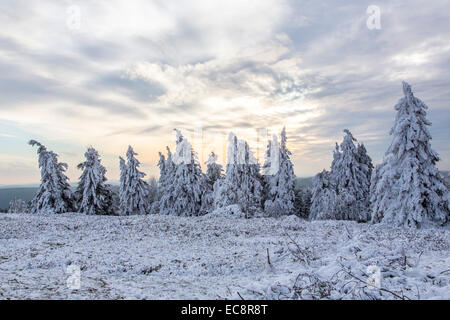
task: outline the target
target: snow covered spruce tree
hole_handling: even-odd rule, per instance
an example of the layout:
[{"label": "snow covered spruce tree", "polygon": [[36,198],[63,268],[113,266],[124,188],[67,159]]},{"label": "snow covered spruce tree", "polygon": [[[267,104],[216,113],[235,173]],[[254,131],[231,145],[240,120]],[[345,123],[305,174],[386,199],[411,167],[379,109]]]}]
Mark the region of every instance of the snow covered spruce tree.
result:
[{"label": "snow covered spruce tree", "polygon": [[222,170],[223,172],[222,165],[217,163],[218,156],[212,151],[208,159],[205,163],[207,166],[207,171],[205,177],[206,186],[205,187],[205,191],[202,197],[201,213],[208,213],[214,209],[214,185],[222,176]]},{"label": "snow covered spruce tree", "polygon": [[361,166],[361,170],[364,171],[367,177],[368,181],[372,180],[371,179],[372,173],[374,168],[371,157],[367,154],[367,151],[363,143],[359,144],[358,142],[357,151],[357,160]]},{"label": "snow covered spruce tree", "polygon": [[150,213],[149,190],[148,183],[144,181],[145,173],[139,171],[140,162],[135,158],[137,154],[130,145],[126,153],[127,158],[127,164],[121,157],[120,160],[121,173],[120,182],[120,211],[122,215],[144,215]]},{"label": "snow covered spruce tree", "polygon": [[[344,139],[340,146],[336,145],[333,155],[333,160],[330,172],[324,171],[318,175],[313,180],[313,190],[311,210],[311,219],[330,219],[345,220],[366,221],[370,220],[369,200],[370,194],[370,176],[373,166],[371,160],[362,144],[355,146],[356,140],[348,129],[344,129],[345,134]],[[327,204],[328,199],[331,203]]]},{"label": "snow covered spruce tree", "polygon": [[30,140],[29,143],[32,146],[38,146],[37,153],[39,157],[39,166],[41,170],[41,183],[34,197],[31,202],[30,209],[30,213],[62,213],[75,211],[75,203],[65,171],[67,170],[67,164],[58,162],[58,155],[52,151],[48,151],[46,147],[34,140]]},{"label": "snow covered spruce tree", "polygon": [[266,186],[267,190],[266,195],[266,200],[264,204],[265,213],[271,216],[289,215],[294,213],[295,209],[295,184],[296,178],[294,172],[292,163],[290,159],[291,152],[286,148],[286,131],[284,127],[281,133],[281,144],[279,145],[275,134],[272,141],[269,145],[271,149],[266,153],[270,154],[270,166],[265,177]]},{"label": "snow covered spruce tree", "polygon": [[329,171],[323,170],[322,172],[316,175],[313,179],[313,188],[311,202],[310,213],[309,218],[312,220],[317,220],[336,219],[336,201],[337,196],[335,186],[331,179],[331,175]]},{"label": "snow covered spruce tree", "polygon": [[176,137],[176,151],[173,157],[173,167],[168,167],[169,163],[165,163],[165,180],[161,184],[161,197],[159,203],[160,214],[182,216],[191,216],[198,215],[200,211],[202,196],[205,190],[205,179],[196,155],[187,139],[185,139],[179,130],[175,129]]},{"label": "snow covered spruce tree", "polygon": [[113,204],[112,193],[109,185],[105,184],[107,180],[105,176],[106,172],[105,168],[101,163],[98,152],[90,146],[85,154],[86,160],[78,165],[78,169],[83,170],[76,192],[76,196],[78,199],[78,211],[88,215],[109,215],[114,214],[113,210]]},{"label": "snow covered spruce tree", "polygon": [[28,213],[28,206],[26,202],[24,200],[15,198],[10,201],[10,202],[8,210],[8,213]]},{"label": "snow covered spruce tree", "polygon": [[430,144],[431,136],[428,128],[432,123],[426,119],[426,112],[428,108],[424,102],[414,96],[409,84],[403,81],[403,91],[404,97],[400,99],[395,108],[397,113],[394,125],[391,130],[392,142],[387,151],[383,163],[377,167],[373,175],[372,200],[372,221],[385,223],[396,226],[405,226],[417,228],[428,222],[433,221],[443,224],[449,220],[448,195],[448,190],[436,166],[439,159],[438,154],[432,149]]},{"label": "snow covered spruce tree", "polygon": [[222,165],[218,164],[217,162],[218,156],[213,152],[211,152],[208,159],[205,163],[207,166],[206,178],[209,185],[213,186],[216,181],[222,176],[222,172],[223,170]]},{"label": "snow covered spruce tree", "polygon": [[214,206],[216,209],[226,207],[232,205],[238,205],[240,209],[246,217],[250,217],[262,210],[263,191],[262,178],[259,172],[260,167],[256,159],[250,149],[246,141],[242,140],[238,140],[234,134],[230,132],[228,141],[226,175],[217,181],[214,187]]},{"label": "snow covered spruce tree", "polygon": [[157,165],[160,170],[160,176],[158,182],[158,190],[156,198],[152,204],[152,213],[160,213],[160,208],[159,204],[163,194],[168,190],[169,186],[172,182],[175,172],[175,165],[172,159],[172,154],[169,147],[166,147],[167,151],[167,161],[164,155],[160,151],[159,154],[160,159]]},{"label": "snow covered spruce tree", "polygon": [[[361,155],[357,154],[357,149],[354,143],[356,140],[349,130],[345,129],[344,132],[346,134],[343,141],[340,146],[341,151],[334,162],[331,169],[331,179],[335,186],[337,195],[336,202],[336,219],[362,221],[366,221],[370,220],[369,200],[370,182],[370,178],[368,174],[369,169],[372,165],[369,157],[361,150]],[[360,163],[362,156],[365,163]]]}]

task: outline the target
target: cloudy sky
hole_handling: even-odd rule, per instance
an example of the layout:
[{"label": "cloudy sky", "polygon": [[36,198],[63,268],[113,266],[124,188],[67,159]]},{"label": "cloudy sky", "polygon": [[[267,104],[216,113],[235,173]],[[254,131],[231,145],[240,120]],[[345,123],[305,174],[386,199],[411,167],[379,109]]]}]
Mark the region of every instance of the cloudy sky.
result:
[{"label": "cloudy sky", "polygon": [[[223,158],[226,132],[231,131],[248,140],[259,157],[267,136],[286,126],[296,174],[300,176],[310,176],[329,166],[335,141],[341,141],[344,127],[350,129],[356,138],[365,143],[370,154],[376,163],[380,162],[390,141],[389,133],[395,114],[393,107],[402,95],[401,80],[411,83],[416,96],[429,104],[428,118],[432,121],[433,148],[441,155],[440,169],[450,170],[449,138],[450,134],[450,1],[287,1],[279,0],[197,1],[103,0],[92,1],[1,0],[0,9],[0,184],[34,183],[39,181],[36,150],[26,144],[33,137],[60,155],[60,159],[70,165],[68,176],[75,182],[80,174],[76,168],[90,144],[99,150],[111,180],[118,180],[118,158],[130,143],[139,154],[143,169],[149,176],[157,175],[157,152],[174,145],[173,128],[179,128],[193,140],[201,161],[212,148]],[[368,28],[372,11],[366,12],[371,4],[379,7],[381,28]]]}]

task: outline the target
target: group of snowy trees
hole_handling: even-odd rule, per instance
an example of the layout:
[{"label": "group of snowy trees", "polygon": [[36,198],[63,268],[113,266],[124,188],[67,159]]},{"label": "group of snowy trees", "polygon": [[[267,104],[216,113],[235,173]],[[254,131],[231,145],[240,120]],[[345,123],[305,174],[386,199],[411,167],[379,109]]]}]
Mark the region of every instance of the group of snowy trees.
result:
[{"label": "group of snowy trees", "polygon": [[[281,130],[280,143],[276,134],[268,143],[265,160],[261,169],[247,142],[239,139],[233,133],[229,134],[225,173],[213,151],[206,162],[206,173],[203,173],[196,153],[187,139],[175,128],[176,146],[174,155],[167,146],[167,156],[159,152],[160,176],[158,182],[154,179],[149,183],[144,180],[145,174],[139,170],[140,164],[132,147],[127,148],[126,159],[120,158],[120,185],[118,195],[106,181],[106,169],[101,163],[98,152],[90,146],[85,154],[86,161],[77,166],[82,172],[77,189],[72,194],[66,174],[67,164],[58,161],[58,155],[32,139],[29,144],[37,147],[41,172],[41,184],[27,211],[34,213],[58,213],[78,211],[85,214],[110,215],[114,214],[127,215],[157,213],[164,215],[191,216],[207,214],[219,209],[232,207],[248,217],[264,214],[270,216],[295,214],[308,219],[328,219],[382,222],[400,226],[419,227],[428,220],[443,224],[449,221],[450,209],[449,190],[436,167],[438,156],[430,147],[431,136],[426,126],[432,125],[426,118],[426,105],[414,96],[409,85],[403,82],[404,96],[395,107],[397,114],[394,126],[391,131],[393,139],[382,164],[378,165],[375,169],[364,145],[356,140],[347,128],[341,145],[336,144],[330,171],[324,170],[313,178],[313,190],[295,188],[296,179],[290,158],[291,154],[286,145],[286,129]],[[23,210],[23,204],[16,199],[10,211]]]},{"label": "group of snowy trees", "polygon": [[127,148],[126,160],[120,157],[120,184],[117,196],[111,186],[106,183],[106,168],[102,165],[98,152],[90,146],[85,154],[86,161],[77,165],[82,172],[76,191],[71,191],[66,174],[67,164],[58,162],[58,155],[51,151],[37,141],[30,141],[31,146],[38,146],[39,164],[41,171],[41,184],[27,211],[31,213],[51,213],[78,212],[90,215],[127,215],[157,213],[165,215],[190,216],[206,214],[218,209],[236,205],[244,216],[249,217],[260,214],[264,211],[271,216],[296,213],[297,204],[295,193],[295,177],[289,151],[286,146],[286,130],[281,131],[281,145],[275,136],[270,140],[263,174],[247,142],[239,139],[231,132],[229,136],[226,170],[224,174],[221,165],[217,163],[217,156],[213,151],[206,162],[206,173],[203,173],[196,154],[188,140],[184,138],[180,131],[175,129],[176,137],[176,149],[174,155],[167,146],[167,158],[161,152],[158,164],[160,171],[159,182],[154,181],[150,184],[144,180],[145,174],[139,170],[140,164],[132,147]]},{"label": "group of snowy trees", "polygon": [[207,167],[206,174],[202,172],[198,159],[189,142],[176,129],[176,151],[174,156],[167,147],[167,159],[161,152],[158,165],[160,169],[160,175],[157,200],[152,204],[152,212],[167,215],[189,216],[209,213],[217,209],[233,206],[238,206],[240,211],[248,218],[262,212],[266,207],[271,209],[266,211],[269,215],[294,214],[295,193],[294,195],[295,177],[292,164],[289,159],[290,153],[286,147],[286,136],[284,128],[281,134],[282,140],[281,145],[275,145],[276,140],[271,142],[273,150],[266,162],[270,162],[270,157],[275,158],[274,153],[277,152],[278,162],[273,164],[273,169],[270,174],[263,176],[260,171],[260,166],[246,141],[238,139],[233,133],[229,133],[226,170],[224,174],[221,165],[217,163],[217,156],[213,151],[205,163]]},{"label": "group of snowy trees", "polygon": [[313,180],[313,189],[312,202],[310,210],[310,219],[334,219],[345,220],[368,221],[369,217],[368,208],[369,200],[370,180],[373,167],[371,158],[367,154],[366,150],[363,144],[359,144],[355,145],[356,140],[353,136],[350,131],[346,129],[344,139],[340,146],[336,145],[330,172],[325,170],[317,175]]},{"label": "group of snowy trees", "polygon": [[[33,213],[61,213],[78,211],[87,214],[114,214],[113,193],[110,186],[106,184],[106,171],[105,167],[101,165],[98,153],[94,148],[90,147],[85,154],[86,161],[77,165],[82,172],[77,189],[73,192],[70,187],[67,176],[64,174],[68,167],[66,163],[58,162],[58,155],[52,151],[48,151],[46,147],[35,140],[31,140],[28,144],[38,147],[37,151],[39,158],[39,166],[41,170],[41,182],[37,192],[31,202],[26,211]],[[18,207],[15,202],[13,207]]]},{"label": "group of snowy trees", "polygon": [[372,162],[363,144],[355,144],[356,140],[348,130],[343,130],[346,134],[340,148],[336,145],[331,171],[323,171],[314,178],[312,202],[310,212],[310,219],[335,219],[380,222],[396,226],[421,227],[424,223],[433,222],[444,224],[450,220],[450,210],[449,191],[435,164],[440,159],[430,144],[431,136],[427,127],[432,124],[426,119],[426,105],[413,95],[410,85],[403,81],[403,90],[404,96],[395,107],[397,113],[394,125],[390,133],[393,139],[382,163],[373,170]]}]

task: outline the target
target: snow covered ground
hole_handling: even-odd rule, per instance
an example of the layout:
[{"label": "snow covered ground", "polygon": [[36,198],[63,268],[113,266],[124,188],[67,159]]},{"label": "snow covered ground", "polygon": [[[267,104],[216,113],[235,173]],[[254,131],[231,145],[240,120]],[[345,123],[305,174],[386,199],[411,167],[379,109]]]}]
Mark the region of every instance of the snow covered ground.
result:
[{"label": "snow covered ground", "polygon": [[[135,216],[125,217],[85,216],[76,214],[50,215],[0,214],[0,299],[30,298],[35,299],[241,299],[287,299],[291,298],[356,299],[380,298],[385,299],[409,298],[414,299],[450,299],[450,231],[441,229],[412,230],[349,222],[323,221],[307,222],[293,216],[278,218],[256,218],[249,220],[240,218],[209,216],[188,218],[168,216]],[[80,289],[72,290],[67,287],[67,280],[75,275],[78,267],[81,275]],[[382,288],[381,290],[365,285],[368,279]]]}]

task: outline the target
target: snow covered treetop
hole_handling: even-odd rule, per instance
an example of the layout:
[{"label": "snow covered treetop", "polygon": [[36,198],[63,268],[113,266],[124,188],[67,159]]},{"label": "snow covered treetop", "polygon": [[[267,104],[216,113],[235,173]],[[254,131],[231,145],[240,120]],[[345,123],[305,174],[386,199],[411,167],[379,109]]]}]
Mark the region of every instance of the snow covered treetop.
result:
[{"label": "snow covered treetop", "polygon": [[180,130],[179,130],[175,128],[174,130],[176,135],[176,142],[177,144],[181,142],[183,140],[183,136]]},{"label": "snow covered treetop", "polygon": [[402,83],[403,87],[403,92],[405,96],[409,96],[412,95],[412,91],[411,87],[407,82],[403,81]]},{"label": "snow covered treetop", "polygon": [[178,165],[181,164],[191,164],[192,162],[192,147],[188,140],[184,138],[180,131],[178,129],[174,129],[176,136],[176,149],[175,153],[173,157],[173,162]]},{"label": "snow covered treetop", "polygon": [[[278,138],[276,134],[274,134],[271,141],[269,141],[270,146],[270,150],[268,154],[266,156],[269,158],[265,161],[270,165],[264,169],[262,173],[264,175],[274,175],[278,173],[280,166],[280,146],[278,142]],[[283,137],[283,133],[282,136],[282,141],[284,140]]]},{"label": "snow covered treetop", "polygon": [[128,160],[129,160],[135,156],[136,155],[137,155],[136,151],[135,153],[132,147],[130,145],[127,150],[127,151],[126,155]]},{"label": "snow covered treetop", "polygon": [[344,129],[343,132],[347,135],[345,136],[349,138],[353,141],[357,141],[356,140],[353,136],[349,129]]},{"label": "snow covered treetop", "polygon": [[254,157],[253,153],[250,149],[247,142],[245,140],[237,139],[236,135],[230,131],[228,140],[227,157],[227,164],[240,164],[255,165],[258,163],[256,158]]},{"label": "snow covered treetop", "polygon": [[216,163],[218,158],[218,156],[213,152],[211,152],[208,159],[205,163],[207,165],[211,165]]}]

